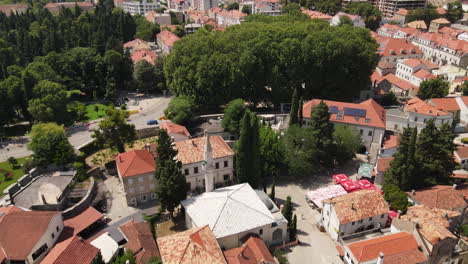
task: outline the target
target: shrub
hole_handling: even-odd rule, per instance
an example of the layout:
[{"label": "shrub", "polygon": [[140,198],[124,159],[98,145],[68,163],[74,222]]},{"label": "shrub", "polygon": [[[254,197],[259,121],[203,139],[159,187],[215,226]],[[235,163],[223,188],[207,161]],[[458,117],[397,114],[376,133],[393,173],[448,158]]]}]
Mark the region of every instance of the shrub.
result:
[{"label": "shrub", "polygon": [[285,255],[285,252],[281,250],[278,249],[274,251],[273,255],[277,258],[279,263],[282,264],[288,264],[288,260],[287,259],[284,255]]},{"label": "shrub", "polygon": [[463,144],[468,144],[468,137],[464,137],[466,138],[462,138],[461,141]]},{"label": "shrub", "polygon": [[22,169],[25,174],[29,173],[30,170],[34,168],[34,164],[32,160],[30,159],[26,159],[22,165]]},{"label": "shrub", "polygon": [[183,124],[188,122],[192,116],[194,108],[194,103],[193,99],[187,96],[177,96],[172,99],[169,104],[166,110],[164,111],[165,115],[175,123],[179,124]]},{"label": "shrub", "polygon": [[17,159],[13,157],[9,157],[8,159],[8,163],[14,168],[12,169],[16,169],[18,164],[18,163]]}]

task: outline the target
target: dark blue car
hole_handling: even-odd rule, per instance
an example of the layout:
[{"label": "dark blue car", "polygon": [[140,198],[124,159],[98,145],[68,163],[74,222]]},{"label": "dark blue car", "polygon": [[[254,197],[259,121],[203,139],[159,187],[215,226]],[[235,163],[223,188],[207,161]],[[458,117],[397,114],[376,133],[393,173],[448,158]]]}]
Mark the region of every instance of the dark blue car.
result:
[{"label": "dark blue car", "polygon": [[150,120],[149,119],[146,123],[148,124],[146,125],[157,125],[158,123],[158,121],[154,119]]}]

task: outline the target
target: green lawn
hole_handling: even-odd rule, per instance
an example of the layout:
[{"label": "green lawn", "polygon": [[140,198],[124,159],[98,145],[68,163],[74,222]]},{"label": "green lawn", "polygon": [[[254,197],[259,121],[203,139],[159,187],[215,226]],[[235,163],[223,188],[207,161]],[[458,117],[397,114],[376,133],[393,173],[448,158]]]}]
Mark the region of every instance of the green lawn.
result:
[{"label": "green lawn", "polygon": [[7,188],[10,185],[14,183],[21,177],[25,174],[24,173],[21,168],[20,169],[22,163],[23,164],[25,160],[29,158],[30,157],[26,157],[22,158],[18,158],[18,167],[17,169],[13,169],[11,165],[7,161],[3,162],[0,162],[0,169],[7,170],[13,172],[13,178],[7,181],[6,182],[5,177],[4,175],[0,173],[0,181],[2,181],[0,184],[0,197],[3,193],[3,190]]},{"label": "green lawn", "polygon": [[[90,121],[98,119],[104,116],[105,114],[105,110],[107,106],[102,104],[88,104],[86,107],[86,112],[88,112],[84,115],[87,117],[87,121]],[[98,108],[97,112],[96,110],[96,105]]]}]

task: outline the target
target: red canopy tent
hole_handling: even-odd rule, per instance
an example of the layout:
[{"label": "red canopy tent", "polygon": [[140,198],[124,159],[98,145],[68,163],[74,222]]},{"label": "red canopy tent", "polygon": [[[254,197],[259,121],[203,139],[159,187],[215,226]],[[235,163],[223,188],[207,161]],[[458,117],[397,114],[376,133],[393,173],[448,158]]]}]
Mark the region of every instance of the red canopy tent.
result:
[{"label": "red canopy tent", "polygon": [[351,181],[347,181],[340,184],[343,186],[343,187],[348,193],[351,192],[355,191],[360,189],[360,187],[353,182]]},{"label": "red canopy tent", "polygon": [[344,174],[337,174],[332,176],[336,183],[338,184],[342,184],[342,183],[350,181],[350,179]]},{"label": "red canopy tent", "polygon": [[396,217],[398,217],[398,213],[396,211],[392,210],[390,212],[389,210],[388,216],[391,220],[392,219]]},{"label": "red canopy tent", "polygon": [[364,189],[368,189],[372,187],[376,188],[375,187],[375,186],[368,181],[367,179],[362,179],[364,180],[359,180],[355,182],[360,188]]}]

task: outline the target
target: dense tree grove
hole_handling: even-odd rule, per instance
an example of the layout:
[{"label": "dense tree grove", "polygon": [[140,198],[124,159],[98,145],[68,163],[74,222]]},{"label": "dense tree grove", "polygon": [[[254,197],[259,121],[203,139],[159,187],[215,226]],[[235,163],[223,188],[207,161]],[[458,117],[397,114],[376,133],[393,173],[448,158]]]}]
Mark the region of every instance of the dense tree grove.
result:
[{"label": "dense tree grove", "polygon": [[347,13],[361,16],[364,19],[366,27],[372,30],[376,30],[379,26],[382,16],[381,12],[378,8],[373,6],[371,3],[367,2],[350,2],[346,7],[344,11]]},{"label": "dense tree grove", "polygon": [[277,17],[253,16],[243,24],[230,27],[224,32],[209,32],[203,29],[178,41],[170,55],[166,59],[164,68],[169,89],[176,95],[184,95],[192,97],[197,105],[206,108],[224,104],[235,98],[241,98],[253,103],[263,102],[277,104],[288,101],[295,87],[304,87],[301,97],[317,97],[344,100],[355,97],[361,88],[366,87],[370,82],[369,76],[376,65],[377,57],[375,50],[377,46],[366,29],[333,27],[324,22],[311,20],[300,16],[281,16]]},{"label": "dense tree grove", "polygon": [[439,98],[447,96],[449,92],[449,82],[443,80],[438,78],[434,79],[429,79],[422,82],[421,82],[418,93],[418,97],[424,100],[432,98]]}]

